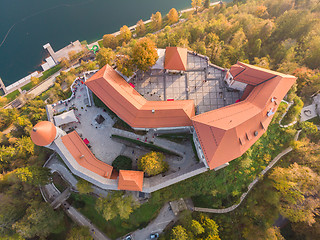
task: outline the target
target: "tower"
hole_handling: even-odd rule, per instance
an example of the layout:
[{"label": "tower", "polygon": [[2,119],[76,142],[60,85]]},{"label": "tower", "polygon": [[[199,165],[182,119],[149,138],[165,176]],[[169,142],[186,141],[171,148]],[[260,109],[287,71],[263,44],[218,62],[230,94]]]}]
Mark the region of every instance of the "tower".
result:
[{"label": "tower", "polygon": [[43,146],[49,148],[50,148],[50,146],[54,141],[56,139],[66,134],[63,130],[55,126],[52,122],[47,121],[43,121],[38,123],[37,123],[33,128],[30,134],[33,143],[39,146]]}]

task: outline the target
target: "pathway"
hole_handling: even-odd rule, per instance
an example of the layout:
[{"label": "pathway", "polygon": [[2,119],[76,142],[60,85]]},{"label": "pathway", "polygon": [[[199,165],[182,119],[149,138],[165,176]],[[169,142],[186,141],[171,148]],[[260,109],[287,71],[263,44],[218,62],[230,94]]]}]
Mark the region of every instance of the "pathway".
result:
[{"label": "pathway", "polygon": [[[236,209],[243,201],[251,190],[255,185],[261,178],[261,176],[264,176],[282,157],[292,151],[293,149],[292,147],[288,147],[275,157],[261,173],[250,183],[248,187],[248,191],[242,194],[240,198],[240,202],[239,203],[227,208],[223,209],[202,208],[194,207],[193,210],[196,211],[200,212],[217,213],[227,213],[232,211]],[[300,129],[295,136],[294,139],[296,142],[298,138],[301,131]]]},{"label": "pathway", "polygon": [[170,211],[169,204],[167,203],[161,208],[160,212],[156,218],[144,228],[136,231],[131,234],[133,239],[136,240],[142,240],[149,239],[151,233],[158,233],[160,234],[166,227],[169,223],[174,221],[177,219],[171,209]]},{"label": "pathway", "polygon": [[[48,160],[45,164],[44,167],[50,168],[51,172],[56,172],[60,174],[60,176],[73,188],[70,190],[76,190],[77,192],[77,183],[78,181],[66,166],[58,160],[56,156],[53,154]],[[109,192],[94,185],[92,185],[93,191],[93,193],[99,196],[105,197],[107,196]]]}]

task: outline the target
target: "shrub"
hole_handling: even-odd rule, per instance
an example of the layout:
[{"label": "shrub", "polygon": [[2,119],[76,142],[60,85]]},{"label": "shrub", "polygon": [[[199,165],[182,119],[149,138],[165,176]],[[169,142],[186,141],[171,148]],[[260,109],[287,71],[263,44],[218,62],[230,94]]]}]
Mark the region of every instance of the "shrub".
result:
[{"label": "shrub", "polygon": [[128,157],[121,155],[119,155],[112,163],[112,165],[115,169],[119,171],[120,170],[131,170],[132,168],[132,160]]}]

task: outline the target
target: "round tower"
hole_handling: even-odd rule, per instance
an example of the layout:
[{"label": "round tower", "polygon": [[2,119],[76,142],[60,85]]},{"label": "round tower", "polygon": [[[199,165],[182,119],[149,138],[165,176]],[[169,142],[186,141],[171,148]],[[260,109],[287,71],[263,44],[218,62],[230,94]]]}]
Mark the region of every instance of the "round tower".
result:
[{"label": "round tower", "polygon": [[65,132],[59,128],[55,126],[52,122],[47,121],[44,121],[37,123],[33,128],[30,134],[33,143],[39,146],[42,146],[50,148],[50,146],[53,142],[56,139],[66,134],[65,133]]}]

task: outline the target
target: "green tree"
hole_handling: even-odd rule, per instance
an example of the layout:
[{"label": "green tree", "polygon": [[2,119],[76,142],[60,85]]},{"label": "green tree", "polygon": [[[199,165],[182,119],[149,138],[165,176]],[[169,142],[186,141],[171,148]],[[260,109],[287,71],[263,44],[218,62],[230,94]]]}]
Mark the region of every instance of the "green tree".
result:
[{"label": "green tree", "polygon": [[13,228],[23,237],[28,238],[32,238],[36,237],[45,238],[51,233],[55,232],[63,218],[63,213],[54,211],[52,207],[48,204],[43,202],[33,202],[30,206],[26,211],[26,213],[23,218],[14,224],[13,223]]},{"label": "green tree", "polygon": [[88,227],[80,226],[76,226],[78,227],[73,227],[70,231],[67,236],[67,240],[91,240],[93,239],[91,235]]},{"label": "green tree", "polygon": [[129,28],[125,25],[124,26],[120,28],[120,32],[118,36],[120,42],[125,42],[125,43],[129,42],[132,36],[132,34]]},{"label": "green tree", "polygon": [[195,8],[196,13],[198,13],[198,10],[202,5],[203,0],[192,0],[191,4],[193,8]]},{"label": "green tree", "polygon": [[132,53],[132,58],[133,62],[137,67],[139,69],[143,71],[145,71],[149,70],[149,68],[155,64],[158,58],[158,56],[155,44],[153,41],[147,38],[141,38],[133,48]]},{"label": "green tree", "polygon": [[124,195],[122,192],[116,191],[112,193],[111,193],[105,198],[99,197],[96,203],[96,209],[102,214],[104,218],[108,221],[116,217],[116,216],[120,216],[121,219],[128,219],[130,215],[133,211],[135,209],[139,206],[135,200],[133,199],[132,195]]},{"label": "green tree", "polygon": [[131,170],[132,168],[132,159],[128,157],[122,155],[118,155],[120,156],[117,156],[115,160],[112,163],[112,165],[117,171],[122,170]]},{"label": "green tree", "polygon": [[138,161],[138,168],[143,171],[150,176],[153,176],[166,171],[168,168],[168,163],[163,160],[164,158],[164,154],[159,152],[151,152],[141,157]]},{"label": "green tree", "polygon": [[145,24],[144,23],[142,19],[141,19],[137,22],[136,27],[136,31],[138,36],[143,36],[145,34],[146,30]]},{"label": "green tree", "polygon": [[172,229],[171,234],[171,240],[187,240],[189,239],[188,236],[186,229],[181,226],[182,225],[178,225]]},{"label": "green tree", "polygon": [[152,14],[151,19],[151,25],[153,30],[157,30],[161,29],[162,25],[162,16],[160,12],[156,12],[156,14]]},{"label": "green tree", "polygon": [[103,45],[105,48],[109,48],[114,49],[118,46],[118,41],[116,37],[112,34],[107,34],[103,36]]},{"label": "green tree", "polygon": [[178,22],[179,18],[177,10],[174,8],[172,8],[169,12],[167,16],[170,23],[170,24]]},{"label": "green tree", "polygon": [[77,188],[80,194],[87,194],[93,192],[92,184],[87,181],[83,179],[79,179],[81,180],[78,180],[77,184]]},{"label": "green tree", "polygon": [[209,8],[210,6],[210,0],[205,0],[204,2],[204,6],[205,8]]},{"label": "green tree", "polygon": [[23,182],[26,182],[30,184],[35,186],[48,184],[50,181],[52,175],[49,168],[33,166],[29,166],[27,167],[19,168],[15,170],[15,173],[19,179]]},{"label": "green tree", "polygon": [[115,54],[111,48],[101,48],[96,56],[96,59],[100,68],[101,68],[107,64],[112,65],[116,56],[115,55]]}]

